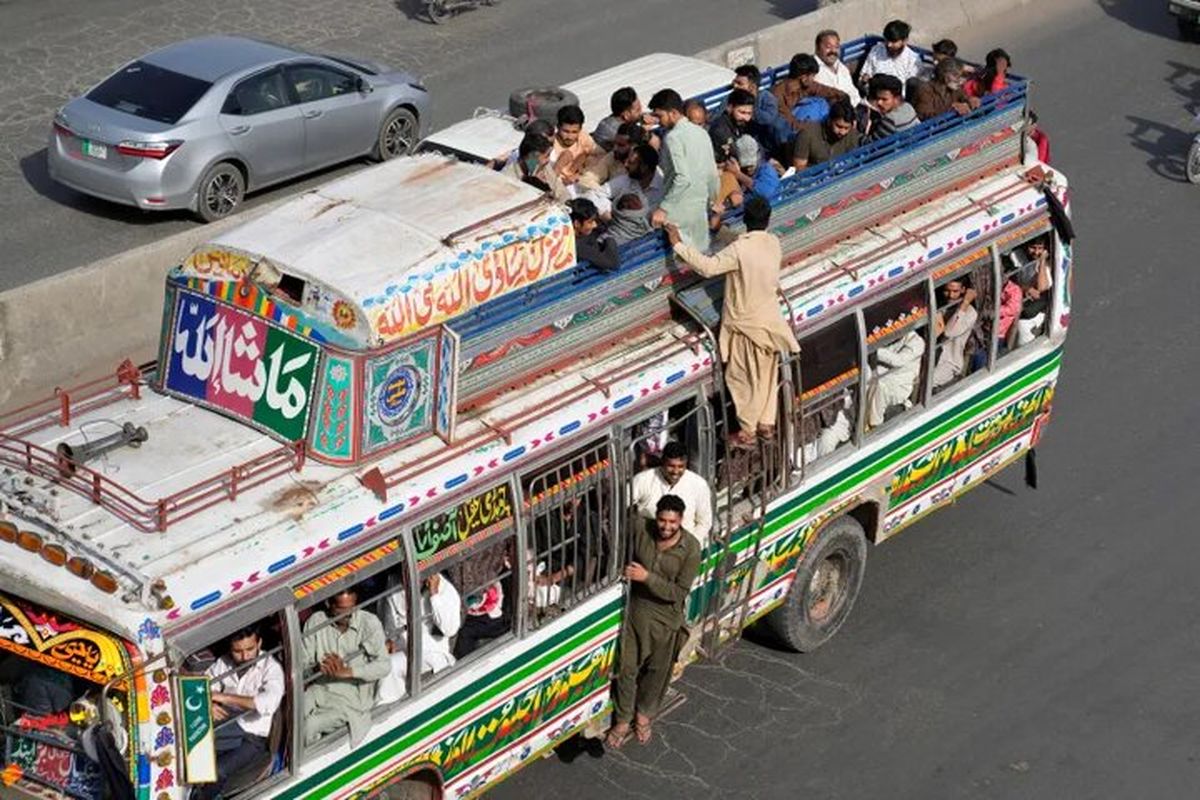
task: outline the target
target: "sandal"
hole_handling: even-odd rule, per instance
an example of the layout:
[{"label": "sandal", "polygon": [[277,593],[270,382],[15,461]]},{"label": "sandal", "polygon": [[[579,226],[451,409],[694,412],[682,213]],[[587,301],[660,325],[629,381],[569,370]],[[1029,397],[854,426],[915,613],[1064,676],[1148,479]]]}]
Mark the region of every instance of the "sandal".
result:
[{"label": "sandal", "polygon": [[619,749],[632,737],[633,733],[628,723],[615,723],[609,730],[605,739],[605,747],[613,749]]},{"label": "sandal", "polygon": [[633,727],[638,743],[644,745],[650,742],[652,738],[652,726],[650,722],[643,724],[636,723]]},{"label": "sandal", "polygon": [[740,431],[730,436],[728,441],[731,448],[746,450],[751,450],[756,448],[757,440],[754,434],[743,431]]}]

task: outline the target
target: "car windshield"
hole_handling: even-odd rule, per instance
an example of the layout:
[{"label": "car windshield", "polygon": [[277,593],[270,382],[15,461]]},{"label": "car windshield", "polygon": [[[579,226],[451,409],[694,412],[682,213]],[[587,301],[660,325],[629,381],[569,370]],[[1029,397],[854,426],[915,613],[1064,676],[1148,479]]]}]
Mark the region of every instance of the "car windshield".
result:
[{"label": "car windshield", "polygon": [[173,125],[189,110],[210,87],[211,83],[138,60],[130,64],[108,78],[87,95],[88,99],[101,105],[136,116]]}]

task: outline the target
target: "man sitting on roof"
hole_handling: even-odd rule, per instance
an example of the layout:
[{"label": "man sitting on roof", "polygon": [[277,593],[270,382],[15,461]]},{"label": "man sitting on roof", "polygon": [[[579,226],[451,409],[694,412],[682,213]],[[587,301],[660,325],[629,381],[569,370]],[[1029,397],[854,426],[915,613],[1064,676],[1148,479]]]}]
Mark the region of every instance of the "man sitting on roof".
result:
[{"label": "man sitting on roof", "polygon": [[661,204],[664,193],[663,178],[658,168],[660,161],[659,151],[643,142],[632,149],[626,162],[626,174],[616,176],[606,184],[587,194],[587,198],[594,202],[602,216],[611,216],[613,201],[630,194],[638,195],[647,217]]},{"label": "man sitting on roof", "polygon": [[549,160],[564,184],[569,186],[575,183],[592,153],[598,149],[589,134],[583,131],[585,116],[579,106],[569,105],[559,109],[557,115],[557,128],[553,143],[553,151]]},{"label": "man sitting on roof", "polygon": [[641,127],[643,120],[643,111],[641,102],[634,88],[627,86],[614,91],[610,99],[611,114],[600,121],[591,136],[597,146],[605,150],[613,150],[620,127],[628,123],[633,123]]},{"label": "man sitting on roof", "polygon": [[789,62],[787,77],[778,82],[771,90],[778,104],[781,117],[789,130],[778,130],[777,134],[781,141],[791,140],[804,126],[806,122],[824,119],[826,106],[833,103],[846,100],[846,93],[817,82],[816,76],[820,68],[814,55],[795,54]]},{"label": "man sitting on roof", "polygon": [[746,64],[736,68],[732,88],[746,91],[754,97],[754,114],[748,130],[769,153],[775,153],[782,142],[777,139],[776,132],[781,123],[790,131],[790,127],[786,123],[782,123],[777,99],[771,92],[760,90],[761,72],[754,64]]},{"label": "man sitting on roof", "polygon": [[600,222],[596,206],[589,199],[578,198],[568,201],[575,236],[575,244],[578,261],[585,261],[602,270],[614,270],[620,265],[620,256],[616,242],[599,229]]},{"label": "man sitting on roof", "polygon": [[822,30],[815,38],[815,53],[819,67],[815,79],[818,83],[840,91],[846,95],[852,106],[858,106],[862,100],[849,69],[840,59],[841,42],[838,32],[834,30]]},{"label": "man sitting on roof", "polygon": [[892,20],[886,24],[882,32],[884,41],[874,45],[868,53],[860,72],[859,81],[862,86],[866,86],[870,78],[877,74],[890,74],[901,80],[902,84],[919,76],[922,62],[920,56],[906,44],[912,27],[902,20]]},{"label": "man sitting on roof", "polygon": [[566,202],[569,198],[569,194],[558,175],[549,165],[552,149],[552,143],[548,138],[536,133],[526,133],[518,147],[518,159],[505,167],[500,171],[519,181],[526,183],[552,195],[557,202]]},{"label": "man sitting on roof", "polygon": [[634,147],[645,140],[645,129],[637,122],[621,123],[609,150],[597,148],[587,162],[577,182],[577,190],[593,191],[616,177],[627,173],[627,161]]},{"label": "man sitting on roof", "polygon": [[792,166],[798,171],[825,162],[849,152],[859,145],[860,135],[854,127],[855,119],[855,111],[845,100],[833,103],[828,118],[822,123],[806,123],[792,145],[791,152]]},{"label": "man sitting on roof", "polygon": [[754,114],[755,100],[751,92],[736,88],[729,93],[724,111],[709,124],[708,131],[712,143],[715,160],[719,165],[734,157],[733,149],[735,140],[748,133]]},{"label": "man sitting on roof", "polygon": [[871,78],[868,87],[868,94],[872,108],[867,136],[867,141],[876,141],[887,137],[895,133],[914,128],[920,124],[915,110],[903,98],[903,85],[898,78],[891,75],[880,74]]},{"label": "man sitting on roof", "polygon": [[919,118],[924,121],[941,115],[953,109],[960,115],[968,114],[980,105],[980,99],[968,96],[963,89],[964,77],[962,64],[957,59],[946,58],[936,66],[933,80],[919,84],[914,92],[913,105]]}]

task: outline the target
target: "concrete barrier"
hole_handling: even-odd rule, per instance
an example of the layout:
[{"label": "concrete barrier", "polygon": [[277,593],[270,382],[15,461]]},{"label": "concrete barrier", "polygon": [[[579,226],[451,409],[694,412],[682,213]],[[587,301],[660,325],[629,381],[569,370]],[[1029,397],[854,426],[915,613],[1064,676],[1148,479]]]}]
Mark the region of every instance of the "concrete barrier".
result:
[{"label": "concrete barrier", "polygon": [[744,63],[755,63],[761,67],[784,64],[797,52],[812,52],[815,34],[824,29],[838,30],[844,40],[879,31],[889,19],[904,19],[913,26],[913,39],[926,45],[952,31],[983,22],[989,18],[1025,5],[1031,5],[1036,0],[844,0],[799,17],[702,51],[697,57],[732,68]]},{"label": "concrete barrier", "polygon": [[[112,373],[120,361],[128,357],[139,363],[153,358],[160,328],[162,290],[166,272],[202,241],[268,210],[286,197],[217,223],[195,228],[81,268],[0,293],[0,409],[24,404],[48,395],[57,386],[65,387]],[[837,29],[845,39],[880,30],[887,19],[902,18],[914,26],[913,39],[927,44],[951,31],[972,25],[1036,0],[846,0],[701,52],[700,58],[731,67],[750,62],[762,65],[784,64],[795,52],[812,52],[814,34],[825,28]]]}]

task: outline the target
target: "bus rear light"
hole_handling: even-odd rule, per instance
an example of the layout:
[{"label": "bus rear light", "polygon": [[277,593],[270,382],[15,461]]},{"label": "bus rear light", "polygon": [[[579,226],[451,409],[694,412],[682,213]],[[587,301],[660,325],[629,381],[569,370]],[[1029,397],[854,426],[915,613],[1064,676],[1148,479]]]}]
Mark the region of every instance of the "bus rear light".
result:
[{"label": "bus rear light", "polygon": [[82,557],[74,556],[67,560],[65,565],[67,570],[77,577],[86,580],[90,580],[95,571],[94,565],[88,560]]},{"label": "bus rear light", "polygon": [[5,521],[0,521],[0,541],[11,543],[16,541],[18,533],[18,529],[13,523]]},{"label": "bus rear light", "polygon": [[23,549],[36,553],[43,547],[43,540],[40,535],[31,531],[21,531],[17,533],[16,544]]},{"label": "bus rear light", "polygon": [[110,573],[103,571],[97,571],[90,578],[92,585],[101,591],[111,594],[116,592],[118,586],[116,578]]},{"label": "bus rear light", "polygon": [[63,566],[67,560],[67,554],[65,549],[61,545],[47,543],[43,545],[39,552],[42,558],[49,563],[55,566]]}]

